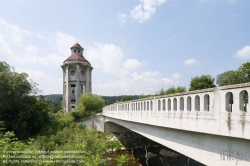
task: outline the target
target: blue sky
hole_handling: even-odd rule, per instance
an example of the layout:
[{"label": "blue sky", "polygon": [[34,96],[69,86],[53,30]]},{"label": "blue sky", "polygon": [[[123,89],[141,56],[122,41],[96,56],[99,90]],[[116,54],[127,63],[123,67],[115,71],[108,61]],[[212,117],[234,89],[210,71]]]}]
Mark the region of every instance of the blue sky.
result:
[{"label": "blue sky", "polygon": [[0,61],[5,61],[12,66],[19,72],[26,72],[32,80],[38,83],[43,94],[62,94],[62,70],[60,66],[70,55],[70,47],[77,42],[81,44],[84,49],[84,57],[93,65],[92,79],[93,93],[101,95],[126,95],[151,94],[163,88],[165,89],[171,86],[188,86],[192,77],[208,74],[214,77],[224,71],[235,70],[250,59],[250,0],[244,0],[129,0],[94,0],[90,1],[76,0],[72,1],[60,0],[10,0],[6,1],[0,0]]}]

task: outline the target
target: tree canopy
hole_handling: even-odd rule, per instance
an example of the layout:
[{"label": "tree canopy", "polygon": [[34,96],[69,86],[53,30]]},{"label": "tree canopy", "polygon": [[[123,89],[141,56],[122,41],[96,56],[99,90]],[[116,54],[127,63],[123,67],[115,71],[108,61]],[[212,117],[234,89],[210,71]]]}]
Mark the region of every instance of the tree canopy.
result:
[{"label": "tree canopy", "polygon": [[219,86],[223,86],[227,85],[238,84],[243,83],[250,82],[250,62],[247,62],[243,64],[236,70],[230,70],[217,75],[216,80],[216,84]]},{"label": "tree canopy", "polygon": [[175,87],[173,86],[165,90],[163,89],[165,88],[160,88],[162,89],[156,92],[155,93],[156,96],[160,95],[164,95],[177,93],[186,92],[186,87],[182,86],[179,86]]},{"label": "tree canopy", "polygon": [[77,109],[71,112],[72,115],[76,120],[84,117],[88,117],[96,114],[97,113],[101,112],[103,107],[105,106],[105,103],[103,99],[99,96],[94,94],[88,93],[83,93],[80,98],[79,97]]},{"label": "tree canopy", "polygon": [[30,134],[35,134],[39,132],[39,131],[48,119],[48,109],[45,101],[38,100],[31,94],[35,94],[38,91],[36,83],[27,80],[29,74],[23,73],[18,73],[13,70],[15,69],[11,67],[5,62],[0,62],[0,120],[4,121],[6,126],[6,130],[14,131],[18,136],[24,137]]},{"label": "tree canopy", "polygon": [[214,81],[216,80],[209,75],[200,75],[202,76],[197,76],[191,79],[189,90],[190,91],[202,89],[211,88],[215,87]]}]

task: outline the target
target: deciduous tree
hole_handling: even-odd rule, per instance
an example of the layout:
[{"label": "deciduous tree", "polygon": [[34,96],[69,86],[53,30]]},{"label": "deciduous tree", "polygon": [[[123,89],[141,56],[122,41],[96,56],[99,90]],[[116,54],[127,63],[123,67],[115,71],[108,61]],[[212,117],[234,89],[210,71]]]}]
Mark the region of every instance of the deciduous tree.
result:
[{"label": "deciduous tree", "polygon": [[211,88],[215,87],[214,81],[216,80],[209,75],[200,75],[202,76],[197,76],[191,79],[189,90],[190,91],[202,89]]}]

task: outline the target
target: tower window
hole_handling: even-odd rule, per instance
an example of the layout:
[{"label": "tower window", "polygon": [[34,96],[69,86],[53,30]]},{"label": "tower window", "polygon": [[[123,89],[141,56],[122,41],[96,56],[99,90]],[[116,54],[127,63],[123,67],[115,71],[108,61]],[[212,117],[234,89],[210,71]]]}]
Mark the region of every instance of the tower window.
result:
[{"label": "tower window", "polygon": [[75,76],[75,70],[71,70],[71,76]]},{"label": "tower window", "polygon": [[73,95],[74,94],[74,90],[72,90]]},{"label": "tower window", "polygon": [[76,53],[76,50],[73,51]]},{"label": "tower window", "polygon": [[78,50],[78,53],[80,53],[80,50]]}]

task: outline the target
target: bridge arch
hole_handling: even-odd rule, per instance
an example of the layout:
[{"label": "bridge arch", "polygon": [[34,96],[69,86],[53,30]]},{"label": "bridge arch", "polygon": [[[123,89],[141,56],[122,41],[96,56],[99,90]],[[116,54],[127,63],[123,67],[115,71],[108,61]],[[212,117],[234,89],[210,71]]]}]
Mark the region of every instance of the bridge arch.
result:
[{"label": "bridge arch", "polygon": [[150,104],[150,110],[153,111],[153,101],[151,99]]},{"label": "bridge arch", "polygon": [[192,100],[190,96],[188,96],[187,99],[187,111],[191,111],[192,109]]},{"label": "bridge arch", "polygon": [[161,100],[158,100],[158,111],[161,111]]},{"label": "bridge arch", "polygon": [[176,111],[177,111],[177,99],[175,97],[173,100],[173,110]]},{"label": "bridge arch", "polygon": [[210,96],[207,94],[205,94],[204,97],[204,109],[205,111],[209,111],[210,109]]},{"label": "bridge arch", "polygon": [[162,101],[162,110],[165,111],[166,109],[166,102],[164,98]]},{"label": "bridge arch", "polygon": [[226,99],[225,106],[225,110],[229,112],[232,112],[233,110],[233,104],[234,102],[233,97],[233,93],[231,92],[227,92],[225,98]]},{"label": "bridge arch", "polygon": [[196,111],[200,111],[200,99],[199,95],[196,95],[195,98],[195,109]]},{"label": "bridge arch", "polygon": [[242,111],[247,112],[248,108],[247,110],[248,104],[248,92],[246,90],[242,90],[239,95],[239,109]]},{"label": "bridge arch", "polygon": [[171,111],[171,99],[169,97],[168,102],[168,111]]},{"label": "bridge arch", "polygon": [[180,99],[180,111],[184,111],[184,98],[182,96]]}]

